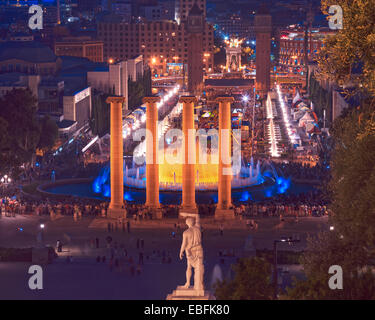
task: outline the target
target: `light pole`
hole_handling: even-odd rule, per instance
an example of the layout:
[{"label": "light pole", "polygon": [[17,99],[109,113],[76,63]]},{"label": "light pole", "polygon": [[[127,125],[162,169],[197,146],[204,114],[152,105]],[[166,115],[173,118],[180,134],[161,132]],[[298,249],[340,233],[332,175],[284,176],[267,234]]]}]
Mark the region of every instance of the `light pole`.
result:
[{"label": "light pole", "polygon": [[274,256],[274,272],[273,276],[274,288],[274,299],[277,299],[278,293],[278,279],[277,260],[277,244],[280,243],[288,243],[290,244],[300,242],[300,240],[296,239],[292,239],[292,237],[284,238],[286,237],[283,238],[274,240],[273,246]]},{"label": "light pole", "polygon": [[3,195],[4,193],[5,186],[9,184],[10,182],[11,184],[11,178],[7,176],[9,175],[4,175],[1,179],[0,181],[1,181],[2,187],[2,191]]},{"label": "light pole", "polygon": [[45,225],[46,224],[42,223],[39,225],[40,229],[40,245],[43,246],[44,246],[44,233]]}]

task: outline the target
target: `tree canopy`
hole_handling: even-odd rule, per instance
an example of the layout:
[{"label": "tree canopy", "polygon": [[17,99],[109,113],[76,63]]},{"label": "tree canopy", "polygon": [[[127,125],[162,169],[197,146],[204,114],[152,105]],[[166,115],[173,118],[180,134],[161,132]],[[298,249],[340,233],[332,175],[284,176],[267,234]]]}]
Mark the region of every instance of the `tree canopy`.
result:
[{"label": "tree canopy", "polygon": [[56,124],[48,118],[44,118],[41,122],[37,117],[37,101],[29,89],[14,89],[3,96],[0,100],[0,155],[1,159],[0,166],[0,172],[4,172],[9,173],[19,168],[22,164],[29,164],[37,148],[47,150],[53,146],[57,137],[58,130]]},{"label": "tree canopy", "polygon": [[234,272],[234,279],[225,279],[221,282],[218,282],[215,286],[215,295],[217,299],[222,300],[266,300],[271,299],[274,291],[271,281],[271,277],[272,267],[268,262],[260,258],[241,258],[232,268]]},{"label": "tree canopy", "polygon": [[375,0],[321,0],[322,11],[328,16],[328,10],[331,5],[340,5],[343,11],[343,29],[339,30],[335,35],[325,40],[325,44],[320,52],[318,64],[321,74],[339,84],[344,84],[349,82],[356,83],[358,88],[364,89],[375,96],[375,55],[373,54],[375,49]]},{"label": "tree canopy", "polygon": [[[320,75],[339,84],[354,84],[357,90],[363,91],[359,107],[346,110],[334,123],[331,132],[334,143],[330,161],[331,177],[328,187],[332,202],[330,206],[332,213],[330,221],[335,230],[323,232],[318,238],[310,239],[302,261],[307,279],[296,283],[295,289],[289,290],[289,297],[297,299],[375,299],[375,278],[370,272],[375,256],[375,211],[374,207],[375,191],[375,110],[374,106],[375,88],[374,78],[375,72],[375,58],[374,54],[375,36],[375,1],[361,0],[352,1],[344,0],[322,0],[322,8],[327,13],[328,5],[340,5],[343,10],[343,29],[327,40],[319,58],[319,67]],[[343,271],[343,290],[330,290],[328,284],[329,277],[328,270],[331,265],[340,265]]]}]

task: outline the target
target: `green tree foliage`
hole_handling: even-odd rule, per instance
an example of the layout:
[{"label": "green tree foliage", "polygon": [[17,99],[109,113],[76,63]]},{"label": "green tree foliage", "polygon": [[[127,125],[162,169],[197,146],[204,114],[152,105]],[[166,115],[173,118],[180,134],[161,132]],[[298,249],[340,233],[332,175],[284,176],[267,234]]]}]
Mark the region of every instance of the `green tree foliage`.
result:
[{"label": "green tree foliage", "polygon": [[151,70],[150,68],[146,68],[144,71],[144,74],[142,78],[142,81],[144,89],[145,96],[148,96],[152,94],[152,77]]},{"label": "green tree foliage", "polygon": [[323,117],[323,111],[325,108],[326,112],[326,117],[327,119],[331,119],[332,111],[332,96],[331,92],[326,90],[320,86],[319,82],[317,81],[313,75],[311,75],[310,78],[309,87],[308,89],[309,95],[314,104],[314,110],[320,119],[324,118]]},{"label": "green tree foliage", "polygon": [[[375,8],[375,0],[322,0],[322,11],[328,15],[328,8],[332,5],[340,5],[343,10],[343,29],[336,33],[334,36],[327,39],[323,48],[320,52],[319,64],[319,68],[322,74],[340,84],[346,83],[350,80],[355,81],[359,87],[363,88],[375,95],[375,57],[373,53],[375,49],[375,30],[374,26]],[[363,74],[358,78],[352,77],[359,65],[363,68]]]},{"label": "green tree foliage", "polygon": [[34,154],[40,139],[40,125],[36,117],[36,113],[37,109],[36,104],[36,99],[29,90],[19,89],[14,89],[6,94],[0,101],[0,117],[4,119],[7,123],[8,141],[6,150],[2,153],[5,159],[5,163],[2,164],[3,170],[10,171],[13,167],[18,167],[22,164],[30,162],[33,154]]},{"label": "green tree foliage", "polygon": [[272,268],[270,264],[264,260],[259,258],[242,258],[232,268],[234,272],[234,279],[230,280],[226,279],[221,282],[218,282],[215,286],[215,295],[218,300],[265,300],[272,299],[273,291],[274,290],[271,281],[271,276]]},{"label": "green tree foliage", "polygon": [[[356,84],[358,90],[364,89],[367,99],[363,98],[358,108],[348,110],[334,122],[331,132],[334,142],[331,158],[331,178],[328,187],[332,202],[331,207],[332,213],[331,222],[335,228],[334,232],[325,232],[316,239],[310,240],[302,262],[307,277],[307,281],[297,282],[295,288],[289,291],[289,297],[304,299],[375,299],[375,284],[374,277],[369,271],[373,264],[375,256],[375,211],[374,207],[375,191],[375,110],[374,106],[375,88],[375,59],[373,54],[375,41],[374,19],[375,15],[375,0],[361,0],[351,1],[345,0],[322,0],[323,12],[330,5],[340,5],[343,10],[343,29],[327,40],[319,58],[319,67],[321,75],[340,84],[351,82]],[[343,290],[330,290],[328,286],[328,270],[331,265],[340,265],[343,270]],[[353,77],[353,68],[362,66],[362,72]]]},{"label": "green tree foliage", "polygon": [[40,121],[37,117],[37,103],[36,99],[28,89],[15,89],[10,91],[0,99],[0,172],[8,173],[18,171],[19,167],[24,164],[28,165],[36,151],[37,147],[46,151],[54,145],[58,135],[58,129],[56,123],[47,117]]},{"label": "green tree foliage", "polygon": [[128,84],[128,106],[130,110],[133,110],[142,105],[142,99],[146,96],[147,96],[151,95],[152,91],[152,85],[151,70],[147,68],[146,68],[142,77],[141,77],[136,81],[132,81],[129,77]]},{"label": "green tree foliage", "polygon": [[145,89],[143,84],[142,81],[137,81],[135,82],[129,79],[128,86],[128,100],[129,98],[128,106],[130,110],[133,110],[138,107],[142,104],[142,100],[145,95]]},{"label": "green tree foliage", "polygon": [[37,147],[42,150],[47,151],[51,149],[55,144],[56,141],[58,137],[58,128],[56,122],[51,119],[47,116],[45,116],[40,122],[40,128],[41,130],[39,142]]},{"label": "green tree foliage", "polygon": [[92,114],[91,118],[90,125],[92,132],[96,135],[102,136],[109,132],[110,126],[110,105],[105,102],[108,96],[107,94],[102,94],[94,93],[92,100]]},{"label": "green tree foliage", "polygon": [[[336,231],[334,232],[323,232],[319,234],[317,238],[308,238],[308,248],[301,260],[307,280],[297,281],[292,288],[287,289],[287,299],[293,299],[326,300],[332,300],[342,299],[346,300],[361,299],[375,299],[375,280],[368,266],[367,254],[366,249],[357,242],[347,239]],[[341,266],[343,271],[343,290],[333,290],[329,288],[329,280],[332,275],[328,273],[329,268],[334,265]]]},{"label": "green tree foliage", "polygon": [[333,130],[335,141],[335,146],[332,156],[332,179],[330,183],[330,189],[332,190],[333,198],[332,209],[334,213],[333,220],[338,230],[345,238],[349,238],[366,246],[370,247],[375,245],[375,209],[374,205],[375,193],[375,116],[374,105],[368,101],[363,101],[361,108],[351,111],[345,116],[340,118],[335,122]]},{"label": "green tree foliage", "polygon": [[0,174],[4,171],[7,163],[8,163],[8,159],[7,159],[9,151],[9,142],[8,127],[8,123],[5,119],[0,117]]}]

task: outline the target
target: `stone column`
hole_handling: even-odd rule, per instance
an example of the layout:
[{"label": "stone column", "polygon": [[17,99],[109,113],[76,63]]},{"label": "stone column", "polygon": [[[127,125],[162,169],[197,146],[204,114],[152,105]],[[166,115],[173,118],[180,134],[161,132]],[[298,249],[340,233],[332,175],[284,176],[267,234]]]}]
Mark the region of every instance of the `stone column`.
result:
[{"label": "stone column", "polygon": [[[182,96],[179,102],[183,103],[182,122],[182,126],[184,137],[184,150],[182,170],[182,211],[192,213],[197,213],[196,207],[195,196],[195,178],[196,148],[195,137],[194,112],[194,108],[197,101],[196,97],[192,96]],[[189,138],[189,130],[191,135]]]},{"label": "stone column", "polygon": [[218,178],[218,202],[215,214],[215,218],[222,219],[234,218],[234,211],[230,208],[232,207],[231,196],[231,179],[232,181],[231,165],[231,104],[234,100],[234,97],[224,96],[218,97],[216,101],[219,103],[219,155]]},{"label": "stone column", "polygon": [[[159,176],[158,153],[158,111],[157,104],[160,100],[160,98],[155,96],[151,96],[143,98],[143,103],[146,103],[146,127],[147,131],[146,136],[146,206],[157,211],[160,206],[159,199]],[[153,136],[149,136],[150,133]]]},{"label": "stone column", "polygon": [[106,102],[110,104],[110,162],[111,184],[111,201],[108,210],[108,218],[114,218],[116,219],[124,217],[125,213],[125,209],[123,208],[124,200],[123,171],[123,146],[122,123],[122,106],[125,101],[125,97],[108,97]]}]

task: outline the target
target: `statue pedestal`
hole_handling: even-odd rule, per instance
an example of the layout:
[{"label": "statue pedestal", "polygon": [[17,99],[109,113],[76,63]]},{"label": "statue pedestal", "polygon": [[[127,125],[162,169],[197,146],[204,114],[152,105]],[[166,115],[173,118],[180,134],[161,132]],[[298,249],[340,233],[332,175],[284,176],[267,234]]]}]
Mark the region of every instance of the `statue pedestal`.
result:
[{"label": "statue pedestal", "polygon": [[190,209],[181,208],[179,212],[179,218],[186,219],[188,217],[190,217],[197,218],[198,214],[198,209],[196,208],[192,209],[188,208]]},{"label": "statue pedestal", "polygon": [[234,209],[216,209],[215,212],[215,219],[218,220],[231,220],[235,219]]},{"label": "statue pedestal", "polygon": [[183,286],[178,286],[177,289],[167,296],[166,300],[216,300],[216,299],[210,291],[204,290],[198,290],[194,289],[191,285],[188,289]]},{"label": "statue pedestal", "polygon": [[107,212],[107,216],[109,219],[113,219],[126,218],[127,214],[126,209],[120,208],[111,208],[109,207]]},{"label": "statue pedestal", "polygon": [[160,220],[162,220],[164,218],[164,214],[162,209],[160,208],[150,208],[151,210],[151,212],[153,219]]}]

